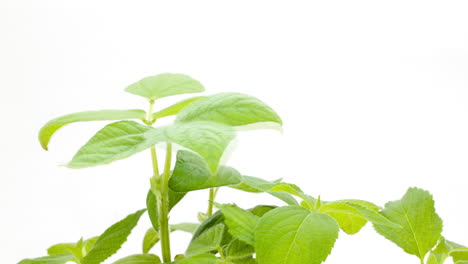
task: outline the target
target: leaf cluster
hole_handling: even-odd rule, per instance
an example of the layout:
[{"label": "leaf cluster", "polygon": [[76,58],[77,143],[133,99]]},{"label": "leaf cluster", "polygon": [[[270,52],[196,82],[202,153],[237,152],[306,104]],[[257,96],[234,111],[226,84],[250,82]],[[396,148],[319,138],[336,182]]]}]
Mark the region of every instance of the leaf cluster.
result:
[{"label": "leaf cluster", "polygon": [[[146,150],[151,150],[154,174],[151,178],[145,208],[135,212],[109,227],[99,236],[74,243],[60,243],[49,248],[45,257],[21,260],[18,264],[63,264],[71,261],[80,264],[100,264],[119,250],[143,214],[147,212],[152,224],[143,238],[141,251],[117,260],[113,264],[146,264],[169,263],[187,264],[202,263],[247,264],[300,264],[304,263],[319,264],[326,260],[341,232],[350,235],[357,234],[369,221],[377,233],[426,264],[443,264],[448,257],[458,264],[468,263],[468,248],[445,239],[442,235],[442,220],[436,213],[433,199],[430,193],[418,188],[409,188],[400,200],[388,202],[383,208],[367,201],[353,199],[329,201],[307,194],[299,187],[281,180],[271,181],[242,174],[240,170],[221,164],[223,155],[240,127],[255,124],[255,128],[263,128],[265,124],[282,125],[282,120],[272,108],[253,96],[237,93],[223,93],[207,96],[192,97],[155,112],[153,107],[158,99],[176,95],[201,92],[205,90],[200,82],[185,75],[168,73],[145,78],[127,87],[125,91],[145,98],[150,106],[148,111],[136,109],[126,110],[104,110],[80,112],[59,117],[47,122],[39,131],[39,140],[43,148],[47,150],[52,136],[65,125],[76,122],[99,121],[115,121],[103,127],[78,150],[67,166],[76,169],[108,164]],[[205,213],[200,211],[198,223],[187,222],[165,226],[170,211],[191,191],[209,190],[209,210]],[[227,187],[248,193],[266,193],[284,202],[284,206],[261,205],[248,209],[241,208],[234,204],[220,204],[215,202],[215,196],[221,187]],[[192,237],[186,251],[171,258],[169,242],[165,232],[181,231],[191,233]],[[164,173],[159,173],[156,151],[154,147],[159,144],[167,145]],[[174,116],[174,122],[167,126],[154,126],[158,119]],[[174,167],[170,169],[170,158],[172,154],[172,143],[179,146]],[[156,244],[161,244],[163,254],[162,259],[151,252]],[[219,210],[213,213],[213,205]]]}]

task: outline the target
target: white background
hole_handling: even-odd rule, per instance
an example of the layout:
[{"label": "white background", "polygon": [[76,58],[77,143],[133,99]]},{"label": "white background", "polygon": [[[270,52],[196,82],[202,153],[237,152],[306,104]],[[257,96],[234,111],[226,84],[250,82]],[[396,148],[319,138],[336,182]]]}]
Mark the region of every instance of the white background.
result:
[{"label": "white background", "polygon": [[[107,166],[78,170],[56,166],[69,160],[76,150],[106,122],[70,125],[61,130],[52,140],[49,152],[43,151],[37,141],[37,131],[49,119],[72,112],[100,109],[147,108],[145,100],[122,91],[126,86],[143,77],[164,72],[185,73],[201,81],[209,94],[228,91],[238,91],[256,96],[275,108],[284,120],[284,133],[267,130],[240,133],[236,146],[226,163],[246,174],[273,180],[281,177],[300,186],[310,194],[326,200],[353,198],[369,200],[381,205],[390,200],[399,199],[410,185],[430,190],[436,201],[437,211],[444,220],[444,234],[449,239],[468,245],[467,181],[468,164],[468,1],[203,1],[127,1],[3,0],[0,4],[0,98],[1,131],[0,174],[0,247],[2,264],[17,263],[21,258],[43,256],[47,247],[53,243],[74,241],[99,234],[109,225],[144,206],[151,169],[149,154],[145,152]],[[342,233],[326,263],[418,263],[416,257],[410,256],[366,226],[362,232],[352,237]],[[196,220],[196,213],[206,209],[207,192],[194,192],[171,213],[171,221]],[[246,208],[259,202],[279,204],[274,198],[222,189],[218,201],[235,202]],[[140,240],[149,223],[145,216],[119,255],[109,259],[140,252]],[[181,253],[189,236],[176,233],[173,238],[173,253]],[[174,97],[157,103],[161,106],[183,99]]]}]

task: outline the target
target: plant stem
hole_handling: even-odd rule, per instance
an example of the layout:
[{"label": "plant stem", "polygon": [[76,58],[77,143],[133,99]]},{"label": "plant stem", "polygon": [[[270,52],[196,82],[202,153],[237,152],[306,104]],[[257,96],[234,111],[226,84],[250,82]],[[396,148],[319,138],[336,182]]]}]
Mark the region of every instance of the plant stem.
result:
[{"label": "plant stem", "polygon": [[219,188],[210,188],[209,193],[208,207],[207,212],[207,217],[208,217],[212,216],[213,212],[213,203],[215,199],[218,189]]},{"label": "plant stem", "polygon": [[172,147],[171,143],[167,143],[165,165],[163,174],[159,186],[159,194],[158,200],[160,236],[161,240],[161,246],[163,261],[166,262],[171,262],[170,238],[170,234],[168,218],[169,208],[169,192],[168,185],[170,174],[171,165]]}]

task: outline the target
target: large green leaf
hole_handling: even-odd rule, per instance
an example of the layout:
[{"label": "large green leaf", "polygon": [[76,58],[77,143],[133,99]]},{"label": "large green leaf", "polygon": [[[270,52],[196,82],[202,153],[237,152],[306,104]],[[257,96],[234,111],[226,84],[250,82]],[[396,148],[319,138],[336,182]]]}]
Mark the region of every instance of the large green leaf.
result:
[{"label": "large green leaf", "polygon": [[187,192],[195,190],[217,187],[235,184],[238,184],[241,180],[241,176],[239,172],[233,168],[222,166],[214,173],[212,173],[205,161],[197,154],[189,151],[182,150],[177,153],[177,160],[171,177],[169,181],[169,185],[171,189],[177,192]]},{"label": "large green leaf", "polygon": [[68,166],[72,168],[81,168],[94,166],[109,163],[113,161],[125,158],[144,150],[158,143],[165,142],[175,143],[198,153],[204,158],[213,172],[217,169],[219,162],[224,151],[230,142],[235,136],[233,129],[224,125],[212,122],[196,122],[177,124],[171,126],[155,128],[148,126],[142,125],[132,121],[120,121],[108,125],[99,131],[77,152]]},{"label": "large green leaf", "polygon": [[48,148],[48,144],[51,138],[57,130],[68,124],[76,122],[91,121],[123,120],[126,119],[145,119],[145,111],[141,110],[99,110],[97,111],[92,111],[80,112],[66,115],[53,119],[48,122],[40,129],[39,136],[39,140],[42,146],[46,151]]},{"label": "large green leaf", "polygon": [[222,93],[210,96],[206,99],[195,102],[187,107],[179,113],[176,122],[203,121],[212,121],[226,124],[232,126],[240,126],[262,122],[274,122],[282,125],[281,119],[274,110],[263,102],[256,98],[248,95],[237,93]]},{"label": "large green leaf", "polygon": [[325,214],[316,212],[312,212],[302,207],[296,206],[287,206],[272,210],[263,216],[258,223],[255,234],[255,247],[258,264],[300,264],[304,263],[313,264],[318,264],[323,262],[330,253],[338,236],[339,230],[339,226],[333,218]]},{"label": "large green leaf", "polygon": [[279,192],[269,191],[279,183],[277,182],[271,182],[260,178],[249,176],[243,175],[242,179],[240,184],[229,186],[229,187],[240,190],[248,192],[257,193],[265,192],[273,196],[274,196],[290,205],[298,205],[297,201],[288,193],[283,192]]},{"label": "large green leaf", "polygon": [[191,93],[203,92],[204,88],[200,82],[186,75],[169,73],[165,73],[157,75],[144,78],[139,81],[128,86],[125,90],[130,93],[142,96],[150,100],[156,100],[156,99],[175,95]]},{"label": "large green leaf", "polygon": [[82,259],[81,264],[98,264],[102,262],[115,253],[120,249],[122,245],[127,239],[132,230],[136,225],[141,216],[147,209],[143,209],[129,215],[120,221],[114,224],[103,232],[99,237],[95,244],[86,256]]},{"label": "large green leaf", "polygon": [[193,256],[188,258],[182,259],[181,261],[175,262],[178,264],[214,264],[218,263],[218,258],[215,256],[211,254],[199,254],[201,255]]},{"label": "large green leaf", "polygon": [[204,232],[199,236],[193,239],[190,243],[187,249],[185,254],[188,256],[192,256],[212,251],[217,249],[220,245],[223,237],[224,229],[224,224],[219,224],[210,228]]},{"label": "large green leaf", "polygon": [[416,188],[410,188],[406,193],[401,200],[386,203],[384,210],[380,213],[393,222],[397,223],[401,227],[394,227],[374,224],[376,231],[399,246],[406,252],[423,259],[427,253],[434,247],[441,236],[442,226],[442,219],[435,213],[434,202],[430,193],[424,190]]},{"label": "large green leaf", "polygon": [[179,102],[156,112],[152,115],[154,120],[161,118],[178,114],[179,112],[189,105],[195,102],[196,101],[206,99],[206,96],[196,96],[198,97],[193,97]]},{"label": "large green leaf", "polygon": [[253,245],[255,241],[255,228],[259,220],[259,217],[248,211],[240,208],[235,205],[225,204],[215,204],[222,212],[225,218],[225,222],[228,227],[228,232],[234,237],[239,239],[244,242],[248,244]]},{"label": "large green leaf", "polygon": [[155,264],[162,263],[159,257],[153,254],[134,254],[136,255],[131,255],[118,260],[112,263],[115,264]]},{"label": "large green leaf", "polygon": [[109,163],[113,161],[125,158],[144,150],[154,145],[156,143],[149,140],[146,135],[149,131],[153,130],[153,128],[130,121],[120,121],[108,125],[99,131],[79,150],[68,164],[67,166],[71,168],[84,168]]},{"label": "large green leaf", "polygon": [[69,253],[64,253],[66,254],[59,254],[31,259],[25,259],[19,262],[18,264],[64,264],[70,261],[72,261],[77,262],[76,258],[73,254]]}]

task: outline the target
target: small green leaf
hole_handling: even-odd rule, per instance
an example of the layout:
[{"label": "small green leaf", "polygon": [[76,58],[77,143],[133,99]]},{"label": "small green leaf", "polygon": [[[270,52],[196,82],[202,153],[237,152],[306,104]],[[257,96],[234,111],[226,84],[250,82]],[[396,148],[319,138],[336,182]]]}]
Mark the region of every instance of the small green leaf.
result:
[{"label": "small green leaf", "polygon": [[61,244],[56,244],[50,247],[49,247],[47,251],[48,255],[54,255],[71,253],[75,255],[76,256],[74,253],[77,249],[81,251],[81,248],[78,249],[77,244],[78,243],[59,243]]},{"label": "small green leaf", "polygon": [[64,264],[70,261],[77,262],[76,258],[72,255],[74,254],[66,253],[64,254],[59,254],[48,256],[32,259],[25,259],[19,262],[18,264]]},{"label": "small green leaf", "polygon": [[259,217],[248,211],[240,208],[235,205],[223,204],[215,204],[222,212],[225,218],[225,222],[228,227],[228,231],[233,237],[237,238],[246,243],[252,245],[255,243],[255,228],[258,222]]},{"label": "small green leaf", "polygon": [[199,97],[195,97],[184,100],[170,106],[159,111],[154,113],[153,115],[153,119],[155,120],[161,118],[178,114],[179,112],[189,105],[199,100],[207,99],[206,98],[206,96],[197,96]]},{"label": "small green leaf", "polygon": [[401,200],[386,203],[384,210],[380,213],[393,222],[401,226],[399,227],[393,227],[376,224],[374,226],[377,232],[396,244],[406,252],[416,256],[422,260],[429,251],[434,247],[441,236],[442,226],[442,221],[435,211],[434,202],[430,193],[421,189],[415,188],[410,188],[406,193]]},{"label": "small green leaf", "polygon": [[222,166],[218,169],[216,173],[212,173],[205,161],[198,155],[189,151],[182,150],[177,152],[177,160],[171,177],[169,181],[169,185],[172,190],[179,192],[187,192],[195,190],[217,187],[235,184],[238,184],[241,180],[240,174],[233,168]]},{"label": "small green leaf", "polygon": [[269,191],[272,192],[287,193],[298,197],[303,199],[306,203],[308,203],[311,208],[315,207],[315,199],[314,199],[308,195],[307,195],[296,185],[288,183],[287,183],[280,182],[275,184]]},{"label": "small green leaf", "polygon": [[269,190],[278,184],[277,182],[272,182],[264,180],[263,179],[250,176],[242,176],[242,180],[240,184],[231,186],[228,187],[248,192],[257,193],[265,192],[273,196],[274,196],[290,205],[298,205],[297,201],[289,193],[279,192],[274,192]]},{"label": "small green leaf", "polygon": [[160,241],[160,236],[158,231],[157,231],[153,228],[149,228],[145,234],[143,241],[142,250],[143,253],[146,254]]},{"label": "small green leaf", "polygon": [[[147,195],[146,203],[149,217],[151,221],[152,225],[155,230],[159,230],[158,213],[156,197],[151,190],[150,190]],[[175,192],[170,189],[169,190],[169,212],[173,209],[177,203],[187,194],[185,193]]]},{"label": "small green leaf", "polygon": [[333,202],[324,202],[319,211],[327,214],[333,217],[339,224],[342,230],[349,234],[355,234],[369,221],[376,224],[393,227],[401,227],[397,224],[392,222],[380,214],[378,212],[380,208],[374,204],[366,201],[358,200],[340,200]]},{"label": "small green leaf", "polygon": [[449,255],[453,258],[454,262],[458,263],[460,261],[468,261],[468,248],[456,248],[458,249],[454,249],[449,252]]},{"label": "small green leaf", "polygon": [[193,234],[197,229],[200,225],[201,224],[195,223],[178,223],[180,224],[176,224],[170,225],[171,230],[173,231],[177,230],[186,232],[191,233]]},{"label": "small green leaf", "polygon": [[86,256],[82,259],[81,264],[98,264],[102,262],[115,253],[121,248],[122,244],[126,241],[128,236],[136,225],[141,216],[147,209],[143,209],[136,212],[136,213],[128,215],[127,217],[120,221],[114,224],[103,232],[98,239],[93,247]]},{"label": "small green leaf", "polygon": [[122,120],[127,119],[145,119],[145,111],[141,110],[134,110],[105,110],[91,111],[81,112],[70,114],[53,119],[48,122],[40,129],[39,136],[39,140],[42,146],[46,151],[48,148],[48,144],[51,138],[57,130],[68,124],[77,122],[92,121]]},{"label": "small green leaf", "polygon": [[115,264],[155,264],[162,263],[159,257],[155,255],[151,254],[134,254],[136,255],[131,255],[118,260],[112,263]]},{"label": "small green leaf", "polygon": [[443,264],[448,257],[449,256],[449,252],[454,249],[463,248],[464,246],[458,244],[447,240],[443,237],[441,237],[438,242],[436,247],[430,252],[426,263],[429,264]]},{"label": "small green leaf", "polygon": [[90,250],[92,249],[99,238],[99,236],[94,236],[96,237],[93,237],[84,241],[83,246],[83,251],[84,251],[83,255],[87,255]]},{"label": "small green leaf", "polygon": [[325,214],[310,211],[300,206],[287,206],[274,209],[263,216],[260,220],[256,228],[255,237],[255,247],[258,264],[297,264],[301,263],[316,264],[322,263],[330,253],[338,236],[339,230],[339,226],[333,218]]},{"label": "small green leaf", "polygon": [[144,150],[154,145],[157,142],[152,142],[147,139],[146,134],[154,128],[148,126],[142,125],[132,121],[120,121],[108,125],[96,133],[74,156],[67,166],[71,168],[84,168],[109,163],[113,161],[125,158]]},{"label": "small green leaf", "polygon": [[222,93],[210,96],[204,100],[197,101],[180,112],[176,120],[178,122],[201,121],[210,121],[217,122],[232,126],[240,126],[263,122],[272,122],[282,124],[281,120],[277,113],[270,107],[258,99],[248,95],[237,93]]},{"label": "small green leaf", "polygon": [[226,255],[230,258],[236,259],[240,258],[244,258],[253,255],[255,252],[254,247],[238,239],[235,239],[227,246],[226,251]]},{"label": "small green leaf", "polygon": [[192,256],[211,251],[216,249],[220,246],[222,239],[224,231],[224,225],[219,224],[210,228],[197,237],[191,241],[186,251],[185,256]]},{"label": "small green leaf", "polygon": [[215,264],[218,262],[218,258],[215,256],[211,254],[202,254],[198,255],[183,259],[176,263],[179,264]]},{"label": "small green leaf", "polygon": [[137,82],[127,87],[124,91],[144,97],[150,100],[156,100],[156,99],[175,95],[191,93],[203,92],[204,88],[200,82],[186,75],[180,74],[165,73],[157,75],[144,78]]}]

